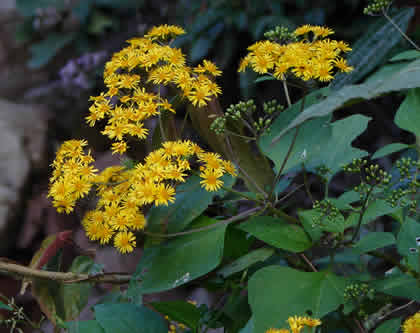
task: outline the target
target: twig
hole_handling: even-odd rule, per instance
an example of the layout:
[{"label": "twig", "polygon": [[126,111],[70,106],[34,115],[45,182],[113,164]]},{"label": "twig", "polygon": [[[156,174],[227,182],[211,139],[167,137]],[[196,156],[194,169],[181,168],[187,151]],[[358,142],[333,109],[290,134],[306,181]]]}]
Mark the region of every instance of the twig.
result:
[{"label": "twig", "polygon": [[107,273],[91,275],[87,274],[81,274],[70,272],[59,272],[30,268],[26,266],[0,261],[0,272],[12,273],[22,277],[51,280],[57,281],[65,283],[88,282],[110,283],[115,284],[122,284],[129,283],[132,277],[131,274],[125,273]]}]

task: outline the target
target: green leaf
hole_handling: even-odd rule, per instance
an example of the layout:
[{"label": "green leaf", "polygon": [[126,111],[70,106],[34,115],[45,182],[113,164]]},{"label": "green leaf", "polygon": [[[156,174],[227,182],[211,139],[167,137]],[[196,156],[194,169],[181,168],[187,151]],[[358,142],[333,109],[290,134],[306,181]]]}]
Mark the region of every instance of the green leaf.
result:
[{"label": "green leaf", "polygon": [[419,58],[420,58],[420,52],[417,50],[407,50],[400,53],[393,57],[388,61],[393,62],[409,60],[413,60]]},{"label": "green leaf", "polygon": [[301,252],[311,247],[312,243],[310,239],[305,232],[300,226],[289,224],[281,219],[268,216],[259,216],[251,218],[245,222],[241,223],[238,228],[247,232],[268,244],[292,252]]},{"label": "green leaf", "polygon": [[334,174],[341,170],[343,165],[350,163],[353,159],[360,158],[369,154],[365,151],[352,147],[351,142],[359,136],[367,127],[368,122],[371,118],[358,114],[336,121],[332,123],[332,134],[326,145],[323,145],[321,152],[317,155],[313,156],[313,161],[309,162],[314,166],[322,165],[326,166],[330,171],[326,177],[330,180]]},{"label": "green leaf", "polygon": [[[406,264],[410,265],[413,270],[420,271],[420,247],[417,242],[416,238],[420,237],[420,223],[415,220],[411,218],[406,218],[403,222],[397,237],[397,247],[398,251],[401,255],[405,256],[407,261]],[[414,249],[418,250],[415,252],[410,252]]]},{"label": "green leaf", "polygon": [[384,279],[379,279],[371,281],[371,286],[378,291],[390,295],[397,297],[401,297],[418,301],[420,301],[420,289],[417,280],[414,278],[405,274],[398,276],[391,276]]},{"label": "green leaf", "polygon": [[251,317],[245,326],[245,327],[240,330],[239,333],[253,333],[254,331],[254,321],[253,317]]},{"label": "green leaf", "polygon": [[[403,37],[397,32],[392,23],[384,18],[378,18],[361,38],[352,46],[353,50],[347,57],[348,63],[355,68],[349,75],[344,73],[336,76],[335,80],[331,84],[332,89],[336,90],[353,83],[357,82],[370,72],[377,66],[384,62],[389,52]],[[393,21],[401,30],[405,31],[411,18],[415,11],[411,9],[404,9],[398,11],[391,17]]]},{"label": "green leaf", "polygon": [[168,333],[168,328],[163,318],[159,314],[144,306],[138,306],[128,303],[121,303],[119,304],[99,304],[94,307],[95,317],[106,333],[125,333],[129,332],[144,333]]},{"label": "green leaf", "polygon": [[415,220],[411,218],[407,217],[402,224],[399,232],[397,238],[397,247],[398,251],[401,255],[406,256],[411,255],[410,248],[417,248],[418,246],[416,240],[417,237],[420,237],[420,223]]},{"label": "green leaf", "polygon": [[[227,224],[221,224],[211,229],[179,237],[166,243],[151,249],[151,254],[146,258],[142,258],[139,264],[144,272],[141,287],[143,293],[147,293],[158,292],[175,288],[209,272],[215,268],[220,264],[223,254],[225,232]],[[208,225],[219,222],[204,216],[200,219]]]},{"label": "green leaf", "polygon": [[393,234],[388,232],[370,232],[365,236],[356,244],[352,247],[352,251],[358,254],[365,253],[376,249],[395,244],[395,238]]},{"label": "green leaf", "polygon": [[386,93],[419,87],[420,85],[420,58],[406,65],[400,70],[386,79],[382,80],[377,80],[363,84],[346,86],[339,90],[331,94],[324,100],[307,108],[285,127],[272,141],[273,145],[277,142],[292,129],[301,124],[311,119],[327,116],[336,110],[350,104],[369,99],[374,98]]},{"label": "green leaf", "polygon": [[201,313],[199,309],[194,305],[190,303],[182,301],[172,301],[170,302],[155,302],[149,303],[153,308],[162,314],[168,316],[172,320],[181,323],[185,325],[193,330],[197,330],[201,317]]},{"label": "green leaf", "polygon": [[257,83],[266,81],[275,80],[277,80],[272,76],[267,75],[259,77],[253,82]]},{"label": "green leaf", "polygon": [[347,282],[345,278],[340,277],[328,272],[321,272],[311,273],[298,271],[288,267],[274,266],[270,266],[257,271],[251,278],[248,285],[249,293],[249,300],[253,314],[255,327],[254,333],[263,333],[268,329],[274,327],[284,327],[287,318],[291,316],[307,316],[307,311],[311,311],[311,316],[315,318],[320,318],[339,307],[344,301],[344,292]]},{"label": "green leaf", "polygon": [[212,46],[213,42],[210,38],[205,37],[201,37],[195,41],[194,42],[191,48],[190,53],[190,58],[192,62],[195,62],[201,59],[207,55],[209,51]]},{"label": "green leaf", "polygon": [[67,323],[68,327],[68,332],[71,333],[105,333],[104,329],[99,324],[96,320],[88,320],[86,321],[81,321],[69,322]]},{"label": "green leaf", "polygon": [[420,107],[420,89],[411,89],[408,93],[406,97],[403,102],[398,109],[394,120],[396,125],[401,128],[414,133],[418,138],[420,135],[420,114],[418,111]]},{"label": "green leaf", "polygon": [[389,144],[379,149],[373,154],[371,158],[374,159],[382,158],[383,157],[400,151],[411,147],[411,145],[409,145],[401,143],[391,143],[393,144]]},{"label": "green leaf", "polygon": [[[330,117],[318,118],[303,124],[300,128],[290,155],[283,172],[284,173],[297,166],[308,162],[313,157],[321,154],[324,146],[328,144],[332,134],[331,126],[329,125]],[[282,131],[290,123],[299,116],[302,105],[302,100],[300,100],[278,116],[270,128],[270,131],[266,131],[261,137],[258,143],[260,148],[275,164],[277,170],[279,170],[288,152],[295,135],[295,131],[292,131],[275,144],[272,144],[272,141],[278,133]],[[327,88],[312,92],[306,97],[304,103],[305,107],[315,104],[324,97],[328,92]]]},{"label": "green leaf", "polygon": [[35,44],[33,44],[30,48],[32,56],[28,63],[28,67],[35,69],[39,68],[47,64],[58,52],[60,50],[74,39],[76,35],[73,33],[60,34],[58,33],[50,33],[47,38]]},{"label": "green leaf", "polygon": [[217,271],[217,274],[223,276],[221,277],[226,278],[234,274],[242,271],[253,265],[258,262],[264,261],[270,257],[275,253],[275,249],[264,247],[259,249],[254,250],[231,263],[223,267]]},{"label": "green leaf", "polygon": [[311,210],[298,211],[298,215],[303,227],[308,234],[311,238],[313,242],[317,241],[321,238],[323,231],[320,227],[319,225],[314,225],[313,221],[314,221],[315,218],[319,217],[320,213],[319,211],[315,209],[311,209]]},{"label": "green leaf", "polygon": [[[369,223],[373,221],[377,218],[384,215],[389,215],[399,209],[398,207],[393,207],[385,201],[381,199],[377,199],[370,203],[365,212],[362,221],[362,225]],[[359,217],[359,213],[351,213],[345,222],[345,228],[357,225]]]},{"label": "green leaf", "polygon": [[[223,196],[225,191],[221,190],[213,192],[209,192],[202,188],[200,183],[201,179],[199,176],[191,175],[186,182],[177,187],[177,192],[174,203],[167,206],[163,206],[153,207],[149,210],[147,218],[147,230],[154,232],[162,232],[162,226],[166,226],[169,233],[174,233],[184,230],[192,221],[203,213],[211,203],[213,199],[216,195]],[[224,186],[228,188],[232,186],[234,181],[234,178],[226,174],[222,179],[224,182]]]},{"label": "green leaf", "polygon": [[392,318],[382,323],[375,329],[374,333],[398,333],[401,325],[401,318]]}]

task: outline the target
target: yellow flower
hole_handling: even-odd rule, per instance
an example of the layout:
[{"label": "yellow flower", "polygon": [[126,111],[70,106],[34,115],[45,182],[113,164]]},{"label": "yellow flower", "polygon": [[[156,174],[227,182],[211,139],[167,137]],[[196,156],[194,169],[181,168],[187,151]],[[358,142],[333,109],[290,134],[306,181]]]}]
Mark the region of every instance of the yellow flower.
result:
[{"label": "yellow flower", "polygon": [[410,317],[411,318],[406,319],[402,326],[403,333],[420,333],[420,312],[417,312],[417,313]]},{"label": "yellow flower", "polygon": [[200,181],[200,183],[205,190],[210,192],[219,190],[223,184],[223,183],[224,182],[219,179],[223,174],[221,171],[217,170],[205,169],[204,171],[200,173],[200,177],[204,180]]},{"label": "yellow flower", "polygon": [[112,149],[112,154],[117,153],[122,154],[126,151],[128,147],[126,142],[122,141],[119,141],[112,144],[112,146],[111,151]]},{"label": "yellow flower", "polygon": [[206,103],[211,100],[208,86],[204,85],[200,85],[202,86],[197,86],[189,93],[188,98],[192,103],[195,106],[202,107],[208,104]]},{"label": "yellow flower", "polygon": [[131,253],[136,245],[136,239],[133,233],[131,232],[123,231],[117,233],[114,239],[114,246],[122,253]]}]

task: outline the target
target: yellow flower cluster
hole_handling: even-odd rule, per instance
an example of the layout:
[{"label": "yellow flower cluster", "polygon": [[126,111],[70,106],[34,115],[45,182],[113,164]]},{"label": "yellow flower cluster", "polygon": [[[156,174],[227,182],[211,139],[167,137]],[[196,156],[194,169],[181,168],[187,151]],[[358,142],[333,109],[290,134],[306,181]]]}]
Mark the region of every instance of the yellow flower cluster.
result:
[{"label": "yellow flower cluster", "polygon": [[52,165],[53,169],[52,175],[50,179],[51,184],[48,196],[53,198],[53,206],[56,207],[58,212],[62,212],[69,213],[73,211],[76,202],[79,198],[83,198],[89,191],[92,185],[92,182],[95,176],[96,169],[91,165],[94,161],[89,151],[86,155],[83,149],[88,143],[84,140],[69,140],[62,145],[56,154],[56,158]]},{"label": "yellow flower cluster", "polygon": [[128,150],[126,136],[132,136],[142,139],[146,138],[148,132],[144,125],[144,120],[150,117],[159,115],[162,110],[175,112],[170,102],[160,95],[160,88],[152,90],[151,85],[165,86],[170,85],[178,89],[181,93],[181,97],[188,99],[195,106],[201,107],[206,105],[213,97],[217,97],[221,92],[220,88],[214,81],[215,77],[221,75],[221,72],[214,63],[206,60],[201,64],[193,68],[186,65],[185,57],[181,50],[170,46],[170,43],[163,43],[168,39],[185,33],[182,27],[163,25],[152,28],[143,38],[135,38],[128,40],[129,46],[114,54],[112,58],[105,66],[104,81],[108,90],[104,93],[90,98],[93,102],[89,110],[90,114],[86,118],[88,125],[93,127],[97,121],[107,118],[107,124],[102,133],[116,141],[112,146],[112,151],[121,154]]},{"label": "yellow flower cluster", "polygon": [[310,327],[315,327],[321,325],[321,320],[308,317],[293,316],[295,317],[290,317],[288,318],[288,322],[290,330],[288,329],[277,329],[271,328],[266,331],[266,333],[300,333],[301,331],[305,326]]},{"label": "yellow flower cluster", "polygon": [[272,75],[278,79],[285,80],[287,74],[291,74],[305,81],[315,79],[323,82],[327,82],[333,79],[335,71],[348,72],[354,69],[347,64],[346,60],[340,56],[341,53],[350,51],[351,49],[348,44],[342,41],[332,40],[326,37],[334,33],[331,29],[318,26],[305,25],[296,29],[293,33],[297,37],[297,41],[286,44],[281,44],[267,40],[257,42],[248,48],[249,52],[241,62],[239,68],[239,72],[244,71],[247,67],[251,67],[256,73]]},{"label": "yellow flower cluster", "polygon": [[122,253],[131,252],[136,245],[136,238],[133,232],[143,229],[146,223],[142,210],[147,205],[167,205],[175,200],[175,184],[185,182],[191,167],[189,160],[194,156],[201,165],[200,169],[201,185],[208,191],[215,191],[221,188],[223,182],[220,178],[226,173],[236,176],[235,168],[231,162],[223,160],[219,154],[204,151],[197,145],[189,141],[168,141],[163,143],[163,147],[152,152],[146,157],[144,163],[138,163],[132,170],[121,166],[110,167],[99,173],[90,164],[94,161],[90,154],[84,154],[83,147],[87,145],[86,141],[71,140],[64,143],[58,151],[56,159],[53,163],[54,168],[48,195],[54,199],[53,203],[59,212],[69,213],[73,210],[76,200],[87,194],[95,183],[99,199],[96,209],[88,212],[83,219],[82,224],[89,239],[105,244],[109,243],[113,239],[114,246]]},{"label": "yellow flower cluster", "polygon": [[418,312],[406,320],[405,321],[402,326],[403,333],[420,333],[420,312]]}]

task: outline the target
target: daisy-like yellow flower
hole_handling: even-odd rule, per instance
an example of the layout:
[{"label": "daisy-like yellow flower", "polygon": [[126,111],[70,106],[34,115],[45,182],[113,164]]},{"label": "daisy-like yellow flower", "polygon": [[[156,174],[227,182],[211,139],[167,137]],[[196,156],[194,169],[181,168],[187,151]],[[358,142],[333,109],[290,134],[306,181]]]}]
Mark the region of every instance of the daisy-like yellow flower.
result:
[{"label": "daisy-like yellow flower", "polygon": [[405,320],[402,326],[403,333],[420,333],[420,312],[417,312],[417,313]]},{"label": "daisy-like yellow flower", "polygon": [[308,25],[304,25],[296,29],[293,33],[295,39],[285,44],[281,44],[271,41],[259,41],[247,48],[250,51],[241,62],[238,71],[243,72],[247,67],[251,67],[256,73],[273,75],[277,79],[284,80],[291,74],[300,79],[307,81],[313,79],[323,82],[327,82],[332,80],[337,71],[346,72],[350,72],[353,68],[347,64],[340,54],[352,50],[345,42],[325,38],[335,32],[331,29],[326,27]]},{"label": "daisy-like yellow flower", "polygon": [[219,178],[223,176],[223,175],[222,171],[218,170],[206,169],[204,171],[200,173],[200,176],[203,180],[200,181],[205,190],[210,192],[219,190],[223,184],[223,181]]},{"label": "daisy-like yellow flower", "polygon": [[117,233],[114,239],[114,246],[122,253],[131,253],[136,245],[136,238],[132,232],[123,231]]}]

